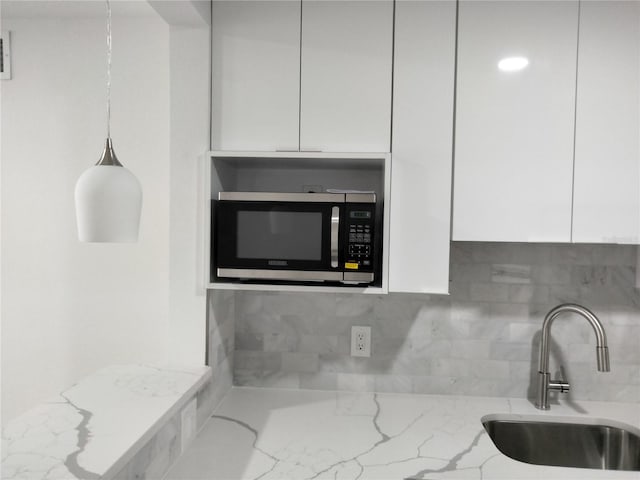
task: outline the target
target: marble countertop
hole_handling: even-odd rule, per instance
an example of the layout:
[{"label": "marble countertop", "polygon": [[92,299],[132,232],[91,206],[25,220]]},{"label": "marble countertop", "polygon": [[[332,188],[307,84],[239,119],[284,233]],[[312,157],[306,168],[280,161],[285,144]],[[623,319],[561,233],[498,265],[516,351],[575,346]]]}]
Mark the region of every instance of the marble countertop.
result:
[{"label": "marble countertop", "polygon": [[145,444],[170,416],[174,415],[183,403],[193,396],[211,374],[209,367],[177,368],[136,365],[110,366],[97,371],[60,394],[8,423],[2,432],[2,479],[87,479],[108,478],[118,472],[141,446]]},{"label": "marble countertop", "polygon": [[499,452],[483,428],[480,420],[487,414],[503,414],[580,419],[609,419],[640,428],[640,405],[597,402],[579,402],[552,405],[550,411],[542,412],[525,399],[335,392],[236,387],[227,396],[192,444],[165,479],[252,480],[301,479],[367,480],[372,479],[541,479],[640,479],[640,472],[600,470],[538,466],[515,461]]}]

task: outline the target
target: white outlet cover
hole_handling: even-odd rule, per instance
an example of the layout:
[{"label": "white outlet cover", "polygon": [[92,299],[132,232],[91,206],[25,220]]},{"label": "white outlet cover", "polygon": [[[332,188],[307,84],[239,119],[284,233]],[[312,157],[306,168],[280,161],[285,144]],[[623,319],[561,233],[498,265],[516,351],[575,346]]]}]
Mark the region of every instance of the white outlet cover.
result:
[{"label": "white outlet cover", "polygon": [[351,356],[358,357],[371,357],[371,327],[367,326],[352,326],[351,337]]},{"label": "white outlet cover", "polygon": [[197,427],[196,423],[197,421],[197,400],[195,397],[191,402],[184,407],[181,412],[181,450],[183,453],[191,441],[195,438]]}]

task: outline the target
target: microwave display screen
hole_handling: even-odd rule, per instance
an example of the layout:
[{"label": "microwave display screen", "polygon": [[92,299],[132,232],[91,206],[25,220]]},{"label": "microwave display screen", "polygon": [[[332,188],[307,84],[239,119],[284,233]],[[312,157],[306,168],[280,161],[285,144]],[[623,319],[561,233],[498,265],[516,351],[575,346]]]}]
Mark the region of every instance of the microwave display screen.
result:
[{"label": "microwave display screen", "polygon": [[237,214],[237,258],[252,259],[298,260],[322,260],[322,213],[318,212],[266,211],[239,210]]},{"label": "microwave display screen", "polygon": [[355,219],[370,219],[371,217],[371,211],[351,211],[350,214],[350,218]]}]

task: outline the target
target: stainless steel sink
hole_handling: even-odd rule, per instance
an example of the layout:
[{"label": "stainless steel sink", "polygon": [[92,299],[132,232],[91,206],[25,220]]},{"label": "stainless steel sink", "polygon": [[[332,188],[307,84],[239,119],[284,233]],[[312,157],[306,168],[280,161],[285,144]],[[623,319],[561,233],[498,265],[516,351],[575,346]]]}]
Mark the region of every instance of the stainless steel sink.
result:
[{"label": "stainless steel sink", "polygon": [[496,447],[504,454],[516,460],[532,464],[568,467],[615,470],[640,471],[640,430],[617,422],[579,423],[568,423],[564,420],[547,417],[536,419],[522,417],[490,415],[482,419],[483,425]]}]

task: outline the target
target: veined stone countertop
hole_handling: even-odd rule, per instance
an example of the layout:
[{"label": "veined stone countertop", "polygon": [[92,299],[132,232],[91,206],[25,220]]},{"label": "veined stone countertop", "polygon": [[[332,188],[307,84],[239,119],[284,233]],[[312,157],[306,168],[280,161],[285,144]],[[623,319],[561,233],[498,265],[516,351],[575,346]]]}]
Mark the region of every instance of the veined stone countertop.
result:
[{"label": "veined stone countertop", "polygon": [[192,397],[211,375],[210,367],[158,367],[138,365],[109,366],[92,374],[51,400],[40,405],[8,423],[2,433],[2,479],[36,479],[40,480],[109,478],[120,470],[139,448],[147,442],[167,418],[175,414],[183,402]]},{"label": "veined stone countertop", "polygon": [[640,472],[537,466],[512,460],[498,451],[483,428],[480,418],[489,414],[515,414],[572,419],[609,419],[640,428],[640,405],[598,402],[553,403],[549,412],[538,411],[525,399],[290,390],[242,387],[232,389],[190,447],[170,471],[166,479],[253,480],[309,479],[361,480],[444,479],[582,479],[640,479]]}]

